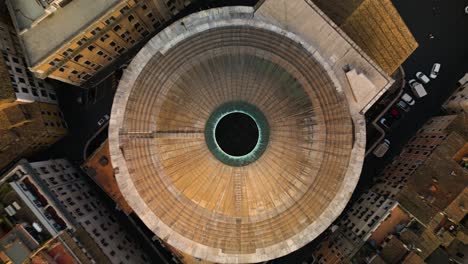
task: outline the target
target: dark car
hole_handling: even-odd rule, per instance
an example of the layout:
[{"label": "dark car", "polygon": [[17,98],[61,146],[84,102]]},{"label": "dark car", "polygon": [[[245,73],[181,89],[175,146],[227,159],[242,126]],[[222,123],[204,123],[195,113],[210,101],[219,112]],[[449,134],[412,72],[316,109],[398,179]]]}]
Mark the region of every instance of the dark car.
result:
[{"label": "dark car", "polygon": [[400,100],[397,104],[398,107],[404,111],[407,112],[410,110],[410,106],[405,102],[406,101]]},{"label": "dark car", "polygon": [[389,111],[390,115],[396,119],[400,119],[401,117],[401,113],[395,108],[391,108]]}]

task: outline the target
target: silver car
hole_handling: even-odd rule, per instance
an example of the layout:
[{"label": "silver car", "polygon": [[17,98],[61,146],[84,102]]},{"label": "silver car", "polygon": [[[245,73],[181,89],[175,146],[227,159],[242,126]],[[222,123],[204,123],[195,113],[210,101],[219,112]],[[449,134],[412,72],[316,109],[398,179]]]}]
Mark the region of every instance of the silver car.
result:
[{"label": "silver car", "polygon": [[409,105],[412,106],[415,104],[415,100],[407,93],[404,93],[401,98],[401,99]]},{"label": "silver car", "polygon": [[434,64],[431,71],[430,76],[430,78],[435,79],[438,75],[440,71],[441,65],[440,63],[434,63]]},{"label": "silver car", "polygon": [[420,72],[418,72],[417,71],[416,76],[423,84],[426,84],[430,82],[429,76],[428,78],[424,73]]}]

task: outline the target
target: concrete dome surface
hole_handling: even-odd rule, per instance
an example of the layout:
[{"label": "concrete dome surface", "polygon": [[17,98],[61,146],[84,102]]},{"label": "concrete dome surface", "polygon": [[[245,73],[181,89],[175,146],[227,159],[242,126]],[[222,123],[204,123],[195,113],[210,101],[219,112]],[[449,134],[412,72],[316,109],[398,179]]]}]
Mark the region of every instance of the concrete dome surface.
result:
[{"label": "concrete dome surface", "polygon": [[178,21],[156,36],[142,49],[129,66],[120,83],[114,102],[109,133],[112,162],[121,192],[135,212],[156,235],[175,248],[193,256],[219,263],[239,263],[264,261],[285,255],[303,246],[314,239],[332,223],[344,208],[357,182],[363,157],[363,149],[355,149],[356,127],[345,97],[333,72],[319,53],[297,36],[273,24],[252,17],[252,7],[227,7],[197,13]]}]

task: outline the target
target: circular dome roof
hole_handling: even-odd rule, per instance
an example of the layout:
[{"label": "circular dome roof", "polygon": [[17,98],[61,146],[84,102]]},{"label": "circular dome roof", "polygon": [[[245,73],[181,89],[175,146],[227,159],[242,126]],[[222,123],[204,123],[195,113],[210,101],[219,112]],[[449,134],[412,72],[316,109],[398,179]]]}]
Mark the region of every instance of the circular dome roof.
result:
[{"label": "circular dome roof", "polygon": [[[194,256],[216,262],[257,262],[279,257],[295,250],[314,239],[339,215],[346,204],[357,182],[364,151],[353,148],[355,133],[352,116],[338,82],[330,68],[313,48],[294,35],[275,26],[243,15],[253,11],[249,8],[230,7],[195,14],[171,26],[150,41],[129,66],[119,86],[114,103],[110,128],[111,159],[116,172],[116,178],[122,193],[132,208],[153,232],[172,246]],[[246,114],[251,121],[236,115],[227,121],[219,121],[231,113]],[[240,154],[232,154],[228,148],[236,148],[236,143]],[[238,133],[240,142],[230,142]]]}]

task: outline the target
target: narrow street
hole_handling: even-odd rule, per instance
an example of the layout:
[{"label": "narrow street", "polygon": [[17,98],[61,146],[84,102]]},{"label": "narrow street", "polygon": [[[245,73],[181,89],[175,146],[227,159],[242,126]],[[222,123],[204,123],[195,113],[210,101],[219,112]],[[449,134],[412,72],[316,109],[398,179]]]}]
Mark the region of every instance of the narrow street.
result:
[{"label": "narrow street", "polygon": [[[438,0],[425,1],[421,0],[406,1],[402,0],[394,0],[393,3],[418,42],[419,46],[403,65],[408,80],[415,79],[415,73],[421,71],[429,76],[432,65],[436,62],[441,63],[441,71],[437,78],[424,86],[429,94],[423,98],[416,100],[416,105],[398,121],[394,125],[385,137],[391,141],[391,148],[384,157],[380,159],[371,154],[366,157],[358,188],[353,195],[358,196],[363,190],[369,187],[373,179],[395,156],[399,154],[405,144],[429,118],[442,113],[440,108],[443,103],[457,87],[456,83],[468,70],[468,15],[463,12],[467,1],[461,0],[442,1]],[[412,93],[407,85],[404,91],[412,95]],[[434,35],[434,39],[430,39],[430,34]]]}]

